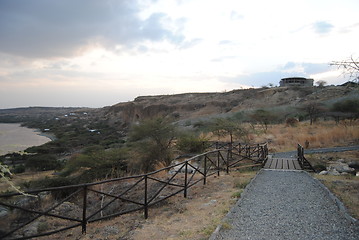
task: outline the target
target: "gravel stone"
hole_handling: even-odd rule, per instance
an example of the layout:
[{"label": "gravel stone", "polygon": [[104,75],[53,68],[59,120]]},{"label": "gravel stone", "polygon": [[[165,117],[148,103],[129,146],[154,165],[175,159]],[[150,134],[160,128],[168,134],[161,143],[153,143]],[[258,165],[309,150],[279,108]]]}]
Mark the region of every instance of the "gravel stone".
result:
[{"label": "gravel stone", "polygon": [[232,226],[224,228],[218,227],[212,235],[210,239],[215,240],[223,239],[228,240],[235,239],[258,240],[262,239],[271,240],[285,239],[338,240],[359,240],[359,226],[358,221],[347,216],[341,209],[337,201],[325,187],[307,173],[303,171],[267,170],[262,169],[255,178],[247,187],[239,200],[223,221]]}]

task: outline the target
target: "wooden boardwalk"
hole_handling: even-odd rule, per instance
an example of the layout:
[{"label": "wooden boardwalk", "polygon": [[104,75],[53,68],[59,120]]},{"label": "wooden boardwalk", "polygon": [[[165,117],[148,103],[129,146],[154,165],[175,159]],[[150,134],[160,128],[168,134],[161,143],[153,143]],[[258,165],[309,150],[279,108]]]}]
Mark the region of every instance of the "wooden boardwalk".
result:
[{"label": "wooden boardwalk", "polygon": [[302,169],[297,159],[293,158],[271,158],[270,160],[269,158],[264,166],[265,169],[278,169],[295,170],[302,170]]}]

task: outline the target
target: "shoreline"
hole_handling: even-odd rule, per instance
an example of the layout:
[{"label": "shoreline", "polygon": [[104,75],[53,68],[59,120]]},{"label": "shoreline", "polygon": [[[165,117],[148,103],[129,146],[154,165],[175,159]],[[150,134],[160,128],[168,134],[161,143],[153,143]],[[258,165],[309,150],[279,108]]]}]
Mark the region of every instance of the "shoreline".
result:
[{"label": "shoreline", "polygon": [[43,132],[39,129],[37,129],[34,131],[38,134],[37,135],[49,138],[51,140],[49,141],[54,141],[58,139],[56,137],[53,133],[49,132]]},{"label": "shoreline", "polygon": [[[23,152],[29,147],[40,146],[49,142],[57,139],[53,133],[47,132],[42,132],[41,129],[31,128],[24,126],[20,123],[0,123],[0,125],[11,125],[15,127],[5,127],[1,129],[4,131],[4,139],[0,131],[0,144],[1,142],[0,149],[0,155],[2,156],[7,154]],[[26,140],[23,143],[23,136],[26,139],[32,135],[37,137],[33,139],[43,139],[39,140],[32,141]],[[14,131],[15,135],[11,136],[12,135],[7,135],[7,129],[14,129]],[[24,131],[24,135],[21,134],[22,131]],[[15,130],[16,129],[25,129],[23,130]],[[6,140],[10,138],[10,141]]]}]

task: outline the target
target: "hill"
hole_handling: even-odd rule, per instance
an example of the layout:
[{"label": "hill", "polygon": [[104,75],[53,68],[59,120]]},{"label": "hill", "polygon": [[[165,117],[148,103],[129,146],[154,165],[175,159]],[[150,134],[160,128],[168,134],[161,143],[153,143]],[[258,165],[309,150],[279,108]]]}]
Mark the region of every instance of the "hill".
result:
[{"label": "hill", "polygon": [[26,122],[68,117],[75,121],[80,119],[93,124],[97,122],[105,123],[112,127],[121,130],[125,129],[135,122],[155,117],[163,117],[170,118],[179,123],[184,124],[189,121],[195,121],[217,117],[229,117],[239,114],[249,113],[258,109],[264,109],[278,115],[289,116],[297,114],[299,109],[309,103],[316,102],[328,107],[340,100],[358,97],[358,87],[350,85],[344,85],[340,86],[312,87],[288,87],[258,88],[234,90],[227,92],[199,93],[187,93],[171,95],[140,96],[129,102],[125,102],[101,108],[75,108],[37,107],[6,109],[0,109],[0,122]]},{"label": "hill", "polygon": [[276,113],[289,115],[298,111],[299,108],[312,102],[317,102],[329,106],[338,101],[348,98],[354,98],[358,96],[358,88],[349,86],[328,86],[326,87],[286,87],[264,88],[235,90],[227,92],[218,93],[189,93],[172,95],[144,96],[137,97],[134,101],[130,102],[115,104],[115,105],[98,109],[98,115],[107,120],[110,125],[116,126],[125,127],[134,122],[158,116],[165,117],[170,117],[181,123],[185,121],[216,117],[232,116],[240,112],[250,112],[259,109],[265,109]]}]

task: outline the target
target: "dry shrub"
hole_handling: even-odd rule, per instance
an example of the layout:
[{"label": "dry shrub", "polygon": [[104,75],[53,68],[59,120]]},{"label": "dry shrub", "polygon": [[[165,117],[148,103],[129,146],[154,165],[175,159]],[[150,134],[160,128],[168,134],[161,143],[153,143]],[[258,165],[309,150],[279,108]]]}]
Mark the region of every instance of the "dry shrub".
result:
[{"label": "dry shrub", "polygon": [[293,126],[291,127],[298,126],[296,125],[300,122],[295,118],[289,118],[287,119],[286,120],[286,126]]}]

